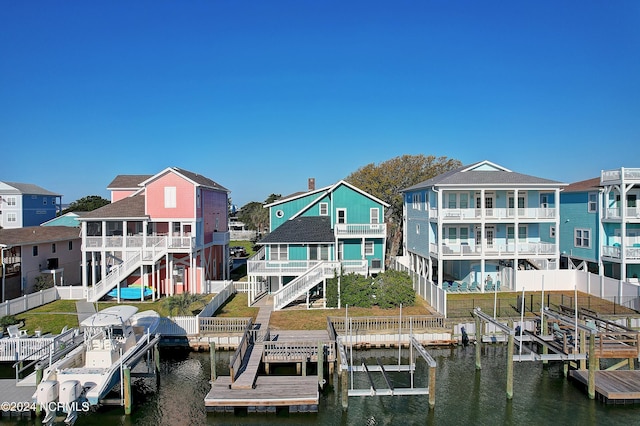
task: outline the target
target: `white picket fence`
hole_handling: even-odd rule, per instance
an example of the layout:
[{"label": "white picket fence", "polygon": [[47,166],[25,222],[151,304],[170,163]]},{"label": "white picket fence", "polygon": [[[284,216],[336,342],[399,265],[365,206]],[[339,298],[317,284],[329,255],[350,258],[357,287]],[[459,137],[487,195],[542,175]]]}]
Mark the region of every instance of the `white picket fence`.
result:
[{"label": "white picket fence", "polygon": [[[200,313],[196,316],[187,316],[165,317],[162,318],[157,332],[164,336],[180,336],[199,335],[201,330],[201,321],[210,318],[217,310],[221,306],[234,294],[237,292],[233,281],[226,281],[224,286],[221,291],[216,294]],[[211,325],[207,324],[208,328]]]}]

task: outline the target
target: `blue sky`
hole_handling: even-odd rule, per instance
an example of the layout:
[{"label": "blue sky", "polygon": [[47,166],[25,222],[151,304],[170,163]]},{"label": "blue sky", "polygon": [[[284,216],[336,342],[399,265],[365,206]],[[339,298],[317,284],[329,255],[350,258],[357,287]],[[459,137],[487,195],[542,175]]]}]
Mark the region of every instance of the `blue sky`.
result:
[{"label": "blue sky", "polygon": [[407,153],[454,157],[465,164],[487,159],[516,171],[568,183],[597,176],[602,169],[640,166],[640,1],[628,0],[609,2],[561,1],[252,1],[0,1],[0,180],[34,183],[62,194],[66,204],[91,193],[107,197],[106,185],[118,174],[152,174],[173,165],[208,176],[230,189],[234,204],[265,200],[270,193],[287,194],[306,189],[308,177],[315,177],[318,186],[330,185],[369,163],[378,163]]}]

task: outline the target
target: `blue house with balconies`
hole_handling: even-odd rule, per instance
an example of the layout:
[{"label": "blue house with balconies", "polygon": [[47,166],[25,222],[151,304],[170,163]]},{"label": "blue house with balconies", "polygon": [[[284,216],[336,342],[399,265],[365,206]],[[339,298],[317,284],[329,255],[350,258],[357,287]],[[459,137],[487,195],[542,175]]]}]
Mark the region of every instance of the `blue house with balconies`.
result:
[{"label": "blue house with balconies", "polygon": [[630,282],[637,282],[640,274],[640,207],[638,203],[640,196],[640,168],[622,168],[613,170],[602,171],[600,177],[570,184],[561,196],[561,254],[569,269],[586,269],[594,273],[599,273],[605,276]]},{"label": "blue house with balconies", "polygon": [[344,273],[354,272],[366,275],[384,271],[386,240],[385,209],[388,204],[344,181],[316,190],[314,180],[310,178],[308,191],[287,196],[268,205],[270,222],[270,233],[258,243],[263,246],[247,263],[247,272],[250,283],[250,302],[261,293],[266,292],[273,295],[275,309],[280,309],[296,301],[306,299],[307,307],[311,306],[314,297],[321,299],[323,308],[325,291],[326,279]]},{"label": "blue house with balconies", "polygon": [[410,268],[432,281],[459,291],[485,291],[495,289],[516,289],[515,269],[558,269],[560,252],[556,232],[560,225],[559,202],[561,189],[565,184],[551,180],[518,173],[486,160],[447,172],[403,190],[404,202],[403,215],[404,238],[403,245],[404,255],[409,257]]}]

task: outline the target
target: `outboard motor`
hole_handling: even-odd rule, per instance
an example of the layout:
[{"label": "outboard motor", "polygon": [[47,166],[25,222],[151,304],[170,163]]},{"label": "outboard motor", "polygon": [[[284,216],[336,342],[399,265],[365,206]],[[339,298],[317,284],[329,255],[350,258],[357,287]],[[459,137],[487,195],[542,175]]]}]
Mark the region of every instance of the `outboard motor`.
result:
[{"label": "outboard motor", "polygon": [[466,347],[469,343],[469,338],[466,331],[465,327],[463,327],[461,328],[462,336],[462,345]]},{"label": "outboard motor", "polygon": [[45,380],[40,382],[37,387],[36,396],[37,403],[44,407],[45,415],[43,422],[44,425],[52,425],[55,419],[57,408],[57,402],[59,394],[59,384],[57,381]]},{"label": "outboard motor", "polygon": [[69,410],[64,422],[68,425],[73,425],[78,417],[77,408],[83,389],[83,388],[79,380],[71,380],[63,382],[60,386],[59,401]]}]

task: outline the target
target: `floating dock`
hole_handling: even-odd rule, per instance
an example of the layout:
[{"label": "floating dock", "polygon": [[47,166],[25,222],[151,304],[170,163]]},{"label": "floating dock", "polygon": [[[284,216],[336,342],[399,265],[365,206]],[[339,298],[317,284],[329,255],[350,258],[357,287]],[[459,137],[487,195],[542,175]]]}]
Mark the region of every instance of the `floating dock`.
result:
[{"label": "floating dock", "polygon": [[229,376],[223,376],[214,381],[211,389],[205,399],[205,406],[208,411],[229,412],[234,412],[235,408],[241,407],[246,408],[248,412],[276,412],[277,407],[286,407],[290,412],[317,412],[319,401],[318,379],[314,376],[303,377],[299,376],[257,376],[255,383],[255,387],[249,391],[242,389],[230,389],[231,381]]},{"label": "floating dock", "polygon": [[[600,400],[608,404],[635,404],[640,403],[640,371],[636,370],[619,370],[615,371],[595,371],[595,387],[596,397]],[[569,372],[572,378],[588,387],[588,371],[580,370],[573,370]]]}]

